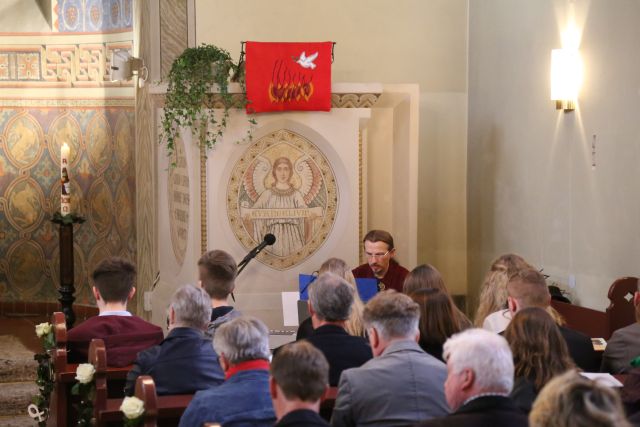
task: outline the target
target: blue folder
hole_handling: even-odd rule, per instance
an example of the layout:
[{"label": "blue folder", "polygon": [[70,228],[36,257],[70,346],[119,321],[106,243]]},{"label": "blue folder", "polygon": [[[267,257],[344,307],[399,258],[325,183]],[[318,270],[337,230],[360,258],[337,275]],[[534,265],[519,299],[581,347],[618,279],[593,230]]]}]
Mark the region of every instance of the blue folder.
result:
[{"label": "blue folder", "polygon": [[[372,278],[356,278],[356,284],[360,298],[366,303],[370,299],[378,292],[377,280]],[[308,291],[309,285],[318,277],[314,275],[304,274],[299,274],[299,284],[300,300],[304,301],[308,300]]]}]

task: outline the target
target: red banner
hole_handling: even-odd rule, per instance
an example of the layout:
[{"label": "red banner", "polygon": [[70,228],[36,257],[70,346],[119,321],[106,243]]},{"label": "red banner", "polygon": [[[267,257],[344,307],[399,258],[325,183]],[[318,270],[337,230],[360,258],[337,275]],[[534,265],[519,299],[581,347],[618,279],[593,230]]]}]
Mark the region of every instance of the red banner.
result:
[{"label": "red banner", "polygon": [[312,43],[294,42],[246,42],[246,89],[249,102],[246,108],[248,113],[260,112],[300,110],[329,111],[331,107],[331,60],[332,42],[316,42]]}]

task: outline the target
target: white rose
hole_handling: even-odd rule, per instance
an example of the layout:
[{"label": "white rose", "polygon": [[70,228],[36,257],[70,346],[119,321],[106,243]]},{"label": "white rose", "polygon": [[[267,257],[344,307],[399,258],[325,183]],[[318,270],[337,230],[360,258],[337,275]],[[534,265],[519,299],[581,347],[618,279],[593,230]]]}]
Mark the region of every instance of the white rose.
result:
[{"label": "white rose", "polygon": [[91,382],[93,378],[94,372],[95,374],[95,369],[93,365],[88,363],[82,363],[84,364],[79,364],[76,371],[76,375],[75,379],[83,384],[87,384]]},{"label": "white rose", "polygon": [[36,335],[41,338],[51,332],[51,324],[47,322],[43,323],[41,323],[37,325],[36,326]]},{"label": "white rose", "polygon": [[145,410],[144,406],[144,402],[137,397],[133,396],[134,397],[125,397],[120,407],[120,409],[124,414],[126,418],[131,419],[135,419],[139,417],[144,414]]}]

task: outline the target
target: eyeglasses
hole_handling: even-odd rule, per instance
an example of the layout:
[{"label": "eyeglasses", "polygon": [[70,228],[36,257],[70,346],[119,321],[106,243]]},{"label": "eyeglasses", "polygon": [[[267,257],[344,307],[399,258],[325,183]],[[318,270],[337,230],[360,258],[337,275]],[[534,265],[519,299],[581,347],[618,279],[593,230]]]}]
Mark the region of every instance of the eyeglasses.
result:
[{"label": "eyeglasses", "polygon": [[365,251],[365,255],[369,260],[370,258],[377,259],[381,259],[388,255],[391,251],[393,249],[391,249],[384,253],[378,253],[374,254],[366,252]]}]

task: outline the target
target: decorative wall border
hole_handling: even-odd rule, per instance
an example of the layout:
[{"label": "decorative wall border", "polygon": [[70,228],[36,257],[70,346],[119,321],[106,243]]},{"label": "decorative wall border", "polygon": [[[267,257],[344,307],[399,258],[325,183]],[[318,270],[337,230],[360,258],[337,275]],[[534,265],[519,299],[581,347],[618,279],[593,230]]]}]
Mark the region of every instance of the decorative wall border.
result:
[{"label": "decorative wall border", "polygon": [[70,98],[66,99],[50,98],[41,98],[5,99],[7,98],[0,99],[0,108],[4,107],[31,108],[63,108],[67,107],[76,109],[89,108],[98,108],[103,107],[108,108],[112,107],[123,108],[134,108],[136,104],[134,97],[124,97],[122,98],[84,99],[80,99]]},{"label": "decorative wall border", "polygon": [[[331,96],[331,108],[373,108],[380,98],[381,93],[333,93]],[[218,93],[211,93],[205,103],[208,108],[224,108],[223,97]],[[231,108],[244,109],[244,95],[236,92],[231,95]],[[153,93],[158,106],[163,107],[165,95],[164,93]]]},{"label": "decorative wall border", "polygon": [[131,51],[133,43],[128,41],[59,44],[0,45],[0,87],[79,87],[84,88],[114,86],[133,86],[133,81],[123,83],[110,81],[109,74],[111,52],[115,50],[126,50]]}]

